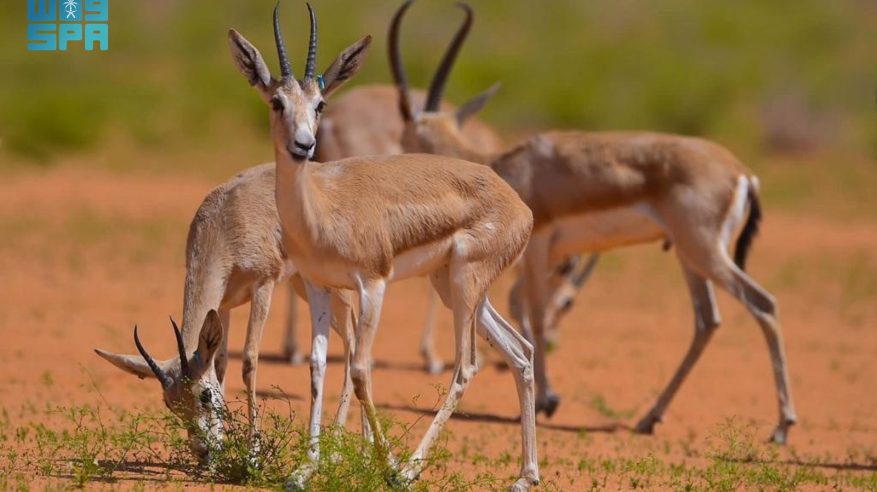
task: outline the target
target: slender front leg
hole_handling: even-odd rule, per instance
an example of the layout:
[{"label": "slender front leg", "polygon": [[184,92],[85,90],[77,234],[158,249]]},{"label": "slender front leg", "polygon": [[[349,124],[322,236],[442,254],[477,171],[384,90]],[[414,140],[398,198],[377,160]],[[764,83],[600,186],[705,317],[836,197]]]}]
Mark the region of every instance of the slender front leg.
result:
[{"label": "slender front leg", "polygon": [[561,400],[551,389],[547,374],[546,359],[547,349],[545,335],[545,314],[548,297],[549,240],[546,233],[532,237],[524,254],[524,265],[525,283],[527,294],[527,306],[532,334],[531,342],[534,347],[534,364],[537,396],[536,401],[536,413],[544,412],[549,419],[555,412]]},{"label": "slender front leg", "polygon": [[247,392],[248,414],[250,429],[250,444],[253,451],[258,451],[258,444],[259,426],[256,399],[256,378],[260,345],[266,319],[269,311],[274,285],[273,280],[253,287],[251,302],[250,313],[244,347],[242,365],[242,377]]},{"label": "slender front leg", "polygon": [[[360,280],[359,284],[360,306],[360,315],[357,325],[353,361],[351,365],[351,375],[355,393],[360,402],[371,432],[371,436],[379,455],[385,459],[388,466],[392,465],[392,457],[389,443],[383,431],[378,418],[372,395],[371,372],[371,353],[380,317],[386,285],[385,279],[375,279],[373,280]],[[368,430],[364,428],[364,432],[368,434]]]},{"label": "slender front leg", "polygon": [[341,428],[346,426],[347,418],[352,392],[351,368],[353,348],[355,347],[354,332],[354,326],[356,319],[349,293],[345,291],[333,290],[331,293],[332,327],[341,338],[344,344],[344,378],[339,403],[334,422],[334,426]]},{"label": "slender front leg", "polygon": [[699,359],[703,351],[721,322],[712,283],[683,265],[683,271],[688,285],[695,317],[695,330],[694,337],[687,352],[671,380],[661,394],[653,407],[638,423],[635,428],[636,432],[652,434],[656,423],[661,421],[666,409],[688,375]]},{"label": "slender front leg", "polygon": [[287,488],[296,489],[303,489],[307,481],[316,469],[320,458],[320,437],[323,390],[327,356],[329,331],[331,327],[331,317],[330,294],[328,290],[305,280],[305,285],[310,309],[312,330],[312,345],[310,361],[311,367],[311,410],[309,424],[309,433],[310,443],[308,453],[308,461],[295,471],[287,484]]}]

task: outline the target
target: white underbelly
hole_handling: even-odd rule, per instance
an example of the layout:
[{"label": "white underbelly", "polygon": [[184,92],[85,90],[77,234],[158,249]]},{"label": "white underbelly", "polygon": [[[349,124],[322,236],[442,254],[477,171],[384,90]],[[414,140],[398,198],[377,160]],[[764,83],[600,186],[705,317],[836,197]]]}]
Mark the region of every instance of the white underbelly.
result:
[{"label": "white underbelly", "polygon": [[447,263],[454,243],[454,238],[451,236],[444,239],[416,247],[399,254],[394,258],[389,278],[390,281],[400,280],[406,278],[427,275]]},{"label": "white underbelly", "polygon": [[[387,280],[394,281],[412,277],[428,275],[448,262],[454,243],[454,236],[413,248],[397,255],[392,261],[390,273]],[[326,258],[291,258],[290,263],[297,272],[301,273],[304,278],[318,285],[337,288],[350,289],[357,289],[357,267],[341,261],[336,261]]]},{"label": "white underbelly", "polygon": [[654,219],[650,209],[643,205],[636,205],[627,207],[610,209],[586,214],[567,217],[554,222],[550,227],[539,234],[550,234],[551,239],[550,254],[552,261],[557,261],[567,256],[588,252],[600,252],[624,246],[649,242],[665,238],[667,234]]}]

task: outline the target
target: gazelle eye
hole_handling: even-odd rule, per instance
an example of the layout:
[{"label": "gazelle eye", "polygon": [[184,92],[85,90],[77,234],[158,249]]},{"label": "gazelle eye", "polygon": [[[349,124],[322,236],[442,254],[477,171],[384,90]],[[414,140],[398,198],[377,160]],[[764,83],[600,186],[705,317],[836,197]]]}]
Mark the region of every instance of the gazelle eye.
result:
[{"label": "gazelle eye", "polygon": [[326,105],[325,101],[320,101],[316,108],[316,112],[317,114],[321,114],[325,109]]},{"label": "gazelle eye", "polygon": [[279,97],[275,97],[271,99],[271,103],[273,110],[278,112],[282,112],[284,108],[282,102]]}]

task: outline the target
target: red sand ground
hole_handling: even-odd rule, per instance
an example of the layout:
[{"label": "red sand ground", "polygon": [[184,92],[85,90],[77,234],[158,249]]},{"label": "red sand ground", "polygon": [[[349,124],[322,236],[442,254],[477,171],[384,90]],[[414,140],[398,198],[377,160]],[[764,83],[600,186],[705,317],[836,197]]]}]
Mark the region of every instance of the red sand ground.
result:
[{"label": "red sand ground", "polygon": [[[111,406],[159,408],[158,384],[125,375],[93,354],[93,347],[134,353],[131,327],[138,322],[145,343],[158,358],[173,354],[173,340],[166,316],[181,314],[184,242],[188,221],[212,183],[180,177],[128,176],[103,172],[61,168],[8,175],[0,184],[0,406],[15,416],[25,403],[96,403],[95,384]],[[720,294],[724,324],[652,437],[633,435],[629,430],[669,379],[690,342],[693,326],[687,295],[673,255],[661,252],[658,244],[633,248],[607,256],[562,327],[560,347],[549,358],[552,378],[563,402],[553,420],[540,419],[538,438],[544,478],[559,488],[583,488],[592,479],[575,468],[579,458],[654,453],[672,460],[679,456],[682,442],[697,450],[706,450],[717,428],[729,418],[755,425],[759,438],[768,436],[777,416],[768,352],[756,323],[728,295]],[[856,461],[873,474],[877,445],[877,230],[871,223],[834,222],[769,210],[749,263],[749,272],[779,298],[791,374],[792,389],[801,423],[791,430],[790,447],[781,457],[819,456],[836,463]],[[419,279],[390,287],[375,350],[375,395],[378,403],[403,422],[412,422],[433,405],[436,382],[447,386],[450,372],[434,378],[421,372],[417,344],[424,315],[427,284]],[[467,443],[489,457],[519,453],[516,398],[511,374],[489,365],[474,379],[459,408],[464,415],[449,421],[453,447]],[[257,384],[267,394],[275,384],[293,396],[292,405],[301,417],[307,415],[308,369],[278,362],[285,296],[277,296],[265,334]],[[233,311],[230,347],[234,353],[242,346],[247,308]],[[452,342],[449,313],[441,313],[439,337],[441,352],[450,359]],[[228,397],[243,397],[239,358],[231,358]],[[341,365],[331,363],[327,389],[332,402],[338,395]],[[505,307],[506,278],[493,294],[494,304]],[[614,416],[594,401],[600,399],[622,416]],[[332,339],[331,354],[340,354],[340,340]],[[516,464],[501,472],[515,473]]]}]

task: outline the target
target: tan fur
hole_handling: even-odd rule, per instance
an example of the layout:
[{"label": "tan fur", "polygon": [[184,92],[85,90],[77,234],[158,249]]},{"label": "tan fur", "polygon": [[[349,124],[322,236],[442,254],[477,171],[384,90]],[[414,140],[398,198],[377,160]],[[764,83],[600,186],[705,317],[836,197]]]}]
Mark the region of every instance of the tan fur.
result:
[{"label": "tan fur", "polygon": [[[788,427],[797,420],[788,390],[788,377],[774,299],[730,261],[724,229],[740,227],[742,220],[731,208],[740,192],[756,195],[756,179],[726,148],[704,139],[648,132],[597,132],[561,131],[536,134],[501,156],[485,154],[462,140],[453,115],[445,112],[417,115],[403,133],[403,148],[465,157],[487,164],[514,188],[531,209],[534,217],[534,237],[524,257],[530,319],[536,350],[536,368],[539,397],[537,404],[551,415],[559,400],[550,390],[545,367],[545,329],[550,291],[546,271],[566,256],[594,244],[577,244],[568,227],[576,222],[566,219],[614,210],[635,209],[653,220],[640,235],[634,230],[616,237],[616,247],[643,241],[668,240],[673,243],[690,283],[697,321],[696,336],[689,353],[658,402],[636,428],[649,433],[701,353],[711,333],[719,324],[711,282],[716,282],[744,303],[760,324],[769,342],[781,414],[773,439],[784,443]],[[598,248],[609,249],[612,243],[603,242]]]},{"label": "tan fur", "polygon": [[[372,84],[356,87],[337,96],[329,103],[320,121],[314,161],[325,162],[354,156],[398,154],[402,152],[400,141],[405,124],[399,116],[396,87],[388,84]],[[436,351],[433,332],[435,328],[438,310],[439,299],[434,290],[430,289],[427,313],[422,335],[420,351],[427,369],[432,374],[440,373],[444,367],[444,363]],[[499,152],[503,147],[503,142],[495,130],[477,118],[468,118],[463,127],[463,138],[476,148],[485,149],[490,152]],[[415,105],[422,106],[427,98],[424,90],[414,89],[411,96]],[[294,347],[288,352],[295,352],[295,326],[289,323],[287,333],[287,346]],[[447,111],[455,111],[457,107],[445,101],[441,107]],[[294,298],[290,303],[290,313],[294,304]]]},{"label": "tan fur", "polygon": [[[202,323],[209,310],[218,309],[225,319],[220,347],[212,367],[202,377],[216,379],[223,389],[227,364],[228,312],[236,307],[251,301],[251,314],[243,355],[243,377],[247,391],[251,430],[254,435],[258,432],[255,392],[255,384],[260,338],[275,283],[284,281],[294,272],[283,251],[280,241],[280,226],[274,198],[275,178],[275,164],[269,163],[248,169],[211,191],[204,199],[190,224],[186,248],[186,275],[184,291],[182,335],[187,355],[194,353],[198,347]],[[192,397],[193,389],[183,387],[179,356],[161,363],[175,383],[165,390],[164,399],[169,408],[183,412],[188,421],[196,419],[204,412],[197,397]],[[351,299],[342,292],[338,292],[333,325],[346,341],[345,330],[352,330],[352,316]],[[125,356],[99,351],[99,355],[120,367],[141,376],[153,376],[140,356]],[[346,420],[346,403],[350,397],[349,377],[342,392],[342,401],[337,419]],[[196,443],[193,449],[205,450],[206,446]],[[140,367],[130,365],[131,359],[140,361]],[[205,385],[192,381],[198,389]]]},{"label": "tan fur", "polygon": [[[522,419],[523,464],[514,490],[525,490],[538,481],[530,347],[491,307],[486,292],[493,280],[521,254],[532,229],[532,215],[514,191],[500,178],[481,165],[434,155],[357,157],[320,164],[311,161],[322,100],[333,89],[344,83],[360,66],[369,43],[368,36],[344,51],[324,74],[325,92],[310,77],[298,80],[291,76],[278,81],[271,77],[259,51],[236,31],[229,31],[229,44],[239,69],[270,106],[272,139],[276,163],[276,199],[284,249],[304,276],[310,301],[313,336],[325,337],[327,289],[356,289],[361,299],[351,370],[355,392],[363,405],[379,456],[392,463],[388,441],[382,430],[371,393],[371,352],[387,282],[410,275],[428,273],[445,304],[455,310],[456,362],[453,381],[444,402],[419,445],[400,473],[403,480],[413,480],[420,474],[429,451],[475,373],[473,340],[476,330],[499,347],[514,370]],[[312,395],[309,460],[291,477],[291,484],[303,488],[319,460],[319,442],[326,339],[312,349]]]},{"label": "tan fur", "polygon": [[[327,107],[320,121],[315,161],[323,162],[361,155],[377,155],[402,153],[400,141],[405,124],[398,114],[397,92],[394,86],[387,84],[372,84],[357,87],[347,91],[334,98]],[[476,118],[470,118],[464,126],[464,138],[474,146],[497,151],[503,148],[502,140],[492,127]],[[412,98],[417,105],[422,105],[426,96],[425,91],[417,89],[412,91]],[[443,110],[454,111],[456,107],[449,103],[442,103]]]},{"label": "tan fur", "polygon": [[[530,213],[503,181],[483,166],[464,161],[423,154],[417,155],[358,157],[322,164],[310,162],[297,166],[279,164],[278,205],[285,212],[284,223],[290,254],[310,277],[319,278],[332,287],[353,289],[357,286],[353,277],[325,278],[323,264],[342,264],[344,271],[374,278],[389,277],[393,258],[406,251],[465,231],[474,237],[466,256],[478,259],[486,258],[489,251],[494,270],[491,277],[509,265],[521,251],[529,234]],[[305,264],[315,266],[311,272]]]}]

